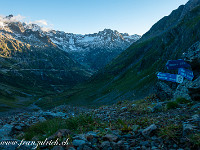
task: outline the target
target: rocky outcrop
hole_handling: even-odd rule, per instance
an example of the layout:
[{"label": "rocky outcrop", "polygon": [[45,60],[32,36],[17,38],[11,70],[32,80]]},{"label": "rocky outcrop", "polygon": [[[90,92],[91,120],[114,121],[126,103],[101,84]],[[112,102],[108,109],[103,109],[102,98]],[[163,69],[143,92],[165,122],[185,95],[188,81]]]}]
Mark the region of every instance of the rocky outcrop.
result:
[{"label": "rocky outcrop", "polygon": [[166,83],[162,82],[159,82],[155,85],[154,90],[154,91],[159,99],[164,99],[162,100],[171,99],[173,96],[173,91]]},{"label": "rocky outcrop", "polygon": [[174,99],[178,98],[179,97],[183,97],[189,100],[193,99],[191,100],[199,101],[200,97],[200,62],[200,43],[199,41],[194,44],[184,53],[183,54],[183,59],[190,64],[191,64],[192,70],[194,73],[194,80],[192,81],[190,81],[186,79],[184,79],[184,82],[178,85],[178,86],[174,94]]},{"label": "rocky outcrop", "polygon": [[199,41],[197,42],[191,46],[188,50],[189,51],[186,51],[183,55],[183,59],[187,62],[191,64],[193,72],[194,71],[200,71],[200,43]]}]

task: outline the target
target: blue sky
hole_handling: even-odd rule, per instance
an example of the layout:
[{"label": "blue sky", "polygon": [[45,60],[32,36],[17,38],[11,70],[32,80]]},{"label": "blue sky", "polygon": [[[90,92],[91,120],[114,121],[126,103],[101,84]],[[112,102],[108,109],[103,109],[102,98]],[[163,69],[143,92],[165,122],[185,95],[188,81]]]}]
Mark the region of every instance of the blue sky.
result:
[{"label": "blue sky", "polygon": [[91,33],[95,33],[106,28],[117,30],[122,33],[137,34],[141,35],[148,31],[150,27],[163,17],[169,15],[172,10],[176,9],[180,5],[184,4],[189,0],[17,0],[1,0],[1,4],[0,15],[8,15],[10,14],[24,16],[25,18],[24,20],[28,22],[39,22],[45,26],[58,30],[64,31],[68,33],[77,33],[82,34]]}]

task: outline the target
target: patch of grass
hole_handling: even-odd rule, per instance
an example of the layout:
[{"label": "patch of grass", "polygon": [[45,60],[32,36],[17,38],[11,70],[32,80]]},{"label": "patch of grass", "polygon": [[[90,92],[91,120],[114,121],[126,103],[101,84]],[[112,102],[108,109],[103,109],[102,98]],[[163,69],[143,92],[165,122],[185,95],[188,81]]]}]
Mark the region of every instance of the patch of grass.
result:
[{"label": "patch of grass", "polygon": [[120,126],[120,130],[123,132],[127,132],[132,131],[132,128],[129,126],[131,125],[129,125],[124,121],[120,119],[118,119],[118,121],[116,122],[118,122]]},{"label": "patch of grass", "polygon": [[152,124],[158,123],[156,122],[158,121],[154,118],[144,117],[138,117],[140,118],[136,118],[132,120],[130,120],[130,123],[133,125],[138,125],[142,128],[144,128]]},{"label": "patch of grass", "polygon": [[176,102],[180,104],[188,104],[190,101],[184,98],[180,97],[176,99]]},{"label": "patch of grass", "polygon": [[190,142],[194,144],[194,148],[195,146],[200,147],[200,133],[198,133],[191,135],[189,138]]},{"label": "patch of grass", "polygon": [[168,139],[175,140],[175,141],[181,137],[182,135],[182,125],[172,124],[169,125],[159,129],[158,135],[163,138]]},{"label": "patch of grass", "polygon": [[33,137],[35,137],[40,140],[43,140],[53,134],[59,129],[62,129],[64,126],[64,120],[60,119],[56,119],[58,118],[54,119],[48,120],[47,121],[40,123],[38,123],[32,126],[25,131],[25,137],[24,135],[25,140],[32,140]]},{"label": "patch of grass", "polygon": [[178,103],[175,101],[170,101],[172,102],[168,102],[166,106],[167,109],[174,109],[178,107]]},{"label": "patch of grass", "polygon": [[106,126],[97,119],[92,118],[94,117],[90,115],[79,115],[79,116],[66,119],[59,119],[57,118],[48,120],[44,122],[38,123],[34,125],[27,129],[26,129],[24,138],[26,139],[24,140],[32,140],[33,137],[35,137],[40,140],[43,140],[52,135],[57,131],[60,129],[68,129],[72,131],[74,133],[80,134],[88,131],[92,131],[98,128],[103,128]]},{"label": "patch of grass", "polygon": [[128,107],[128,111],[131,112],[141,114],[146,114],[151,112],[151,108],[155,106],[156,105],[152,103],[158,102],[156,100],[156,95],[153,94],[153,95],[148,96],[141,100],[134,101],[133,104],[135,104],[135,106],[130,106]]}]

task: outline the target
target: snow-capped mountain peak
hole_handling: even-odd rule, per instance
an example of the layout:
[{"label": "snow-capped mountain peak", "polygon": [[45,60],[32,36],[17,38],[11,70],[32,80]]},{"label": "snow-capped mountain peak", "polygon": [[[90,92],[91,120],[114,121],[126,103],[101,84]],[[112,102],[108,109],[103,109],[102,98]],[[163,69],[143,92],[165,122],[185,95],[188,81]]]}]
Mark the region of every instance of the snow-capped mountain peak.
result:
[{"label": "snow-capped mountain peak", "polygon": [[[66,33],[63,31],[57,31],[53,30],[47,31],[43,31],[42,27],[36,24],[31,23],[29,24],[23,22],[17,21],[13,15],[10,15],[6,17],[0,17],[0,30],[1,34],[9,34],[12,38],[29,44],[36,47],[43,47],[50,46],[57,47],[68,53],[73,59],[77,61],[81,64],[87,66],[93,70],[97,70],[105,65],[124,50],[129,47],[132,43],[136,42],[141,36],[137,35],[130,35],[127,33],[119,33],[118,31],[109,29],[105,29],[96,33],[92,34],[88,34],[82,35],[80,34]],[[97,57],[99,60],[98,64],[96,61]]]}]

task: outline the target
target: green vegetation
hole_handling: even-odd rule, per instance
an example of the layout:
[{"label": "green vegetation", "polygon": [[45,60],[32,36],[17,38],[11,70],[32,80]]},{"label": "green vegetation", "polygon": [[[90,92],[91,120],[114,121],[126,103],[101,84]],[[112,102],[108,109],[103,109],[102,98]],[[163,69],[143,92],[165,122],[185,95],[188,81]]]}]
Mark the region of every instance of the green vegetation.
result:
[{"label": "green vegetation", "polygon": [[48,120],[44,122],[38,123],[32,126],[25,131],[25,136],[23,137],[27,140],[31,140],[34,137],[40,140],[43,140],[54,134],[54,133],[60,129],[68,129],[72,131],[74,133],[79,133],[79,134],[83,133],[87,131],[92,131],[98,128],[105,128],[105,124],[101,122],[97,119],[95,119],[90,115],[83,114],[76,117],[72,117],[65,120],[66,119],[59,119],[57,118]]},{"label": "green vegetation", "polygon": [[170,101],[172,102],[168,102],[166,106],[167,109],[174,109],[178,107],[178,103],[175,101]]},{"label": "green vegetation", "polygon": [[190,103],[190,101],[184,98],[180,97],[176,99],[176,102],[180,104],[186,104]]},{"label": "green vegetation", "polygon": [[122,120],[120,119],[119,118],[117,122],[120,126],[120,130],[123,132],[127,132],[132,131],[132,128],[126,123]]},{"label": "green vegetation", "polygon": [[171,139],[175,141],[180,139],[180,138],[182,135],[182,125],[172,124],[169,125],[164,127],[160,129],[158,134],[163,138],[167,139]]},{"label": "green vegetation", "polygon": [[193,134],[189,136],[190,143],[191,141],[194,145],[194,147],[197,146],[197,147],[200,146],[200,133],[195,133],[197,134]]}]

